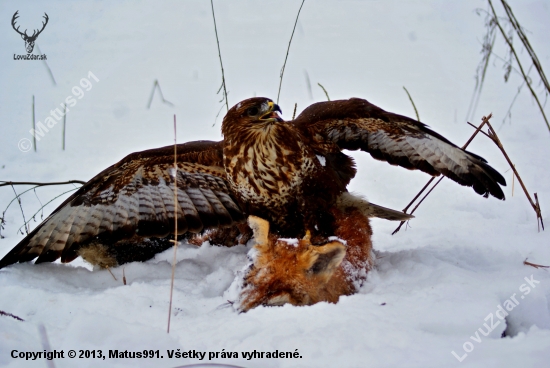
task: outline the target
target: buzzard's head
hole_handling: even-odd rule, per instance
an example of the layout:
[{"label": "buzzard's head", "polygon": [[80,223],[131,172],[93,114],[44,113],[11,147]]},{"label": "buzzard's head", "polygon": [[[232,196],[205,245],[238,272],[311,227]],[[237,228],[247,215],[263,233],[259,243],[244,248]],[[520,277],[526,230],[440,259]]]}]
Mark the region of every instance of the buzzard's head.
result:
[{"label": "buzzard's head", "polygon": [[229,110],[224,118],[222,125],[222,132],[225,136],[234,129],[254,128],[255,127],[262,128],[275,122],[283,122],[283,119],[276,113],[281,111],[280,107],[270,99],[262,97],[255,97],[240,102]]}]

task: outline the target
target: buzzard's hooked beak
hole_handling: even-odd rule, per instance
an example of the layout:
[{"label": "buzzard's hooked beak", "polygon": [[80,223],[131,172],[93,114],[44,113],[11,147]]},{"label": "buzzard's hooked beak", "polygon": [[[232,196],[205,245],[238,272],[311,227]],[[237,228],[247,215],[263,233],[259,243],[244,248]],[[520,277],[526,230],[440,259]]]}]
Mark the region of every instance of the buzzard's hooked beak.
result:
[{"label": "buzzard's hooked beak", "polygon": [[260,118],[260,120],[265,121],[274,121],[283,122],[283,119],[276,113],[278,112],[282,113],[282,112],[279,106],[271,101],[269,101],[268,104],[268,108],[266,112]]}]

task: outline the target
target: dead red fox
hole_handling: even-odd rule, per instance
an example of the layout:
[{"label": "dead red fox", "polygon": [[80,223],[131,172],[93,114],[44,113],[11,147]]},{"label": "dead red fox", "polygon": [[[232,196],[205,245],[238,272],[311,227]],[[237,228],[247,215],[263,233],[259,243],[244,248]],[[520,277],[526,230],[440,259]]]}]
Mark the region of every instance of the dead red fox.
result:
[{"label": "dead red fox", "polygon": [[357,207],[346,207],[339,209],[333,209],[332,213],[336,219],[336,232],[327,244],[318,246],[310,244],[309,233],[302,239],[283,239],[269,233],[269,222],[254,216],[249,216],[249,224],[253,231],[256,244],[249,254],[253,262],[245,272],[240,289],[240,295],[234,306],[243,312],[260,305],[273,306],[289,303],[295,305],[310,305],[322,301],[336,303],[341,295],[349,295],[355,293],[366,278],[366,274],[373,264],[371,239],[372,231],[367,216]]}]

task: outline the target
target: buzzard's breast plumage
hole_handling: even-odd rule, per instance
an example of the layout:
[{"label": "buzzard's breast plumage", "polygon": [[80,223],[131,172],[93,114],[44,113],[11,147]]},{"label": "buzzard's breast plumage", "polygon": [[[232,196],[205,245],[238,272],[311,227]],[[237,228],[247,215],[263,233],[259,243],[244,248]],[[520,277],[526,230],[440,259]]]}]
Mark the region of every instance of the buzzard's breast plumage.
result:
[{"label": "buzzard's breast plumage", "polygon": [[299,193],[304,178],[308,177],[315,168],[315,163],[307,152],[307,148],[302,142],[289,140],[292,136],[289,127],[279,126],[268,126],[252,132],[247,132],[250,138],[246,140],[252,144],[240,144],[241,142],[228,141],[224,150],[226,172],[228,181],[238,197],[244,202],[264,206],[283,206]]}]

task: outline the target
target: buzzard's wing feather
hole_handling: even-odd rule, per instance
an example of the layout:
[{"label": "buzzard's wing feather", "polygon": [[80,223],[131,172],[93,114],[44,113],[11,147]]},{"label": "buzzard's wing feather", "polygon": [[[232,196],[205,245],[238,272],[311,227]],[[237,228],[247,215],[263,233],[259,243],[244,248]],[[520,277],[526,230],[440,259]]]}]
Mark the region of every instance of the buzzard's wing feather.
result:
[{"label": "buzzard's wing feather", "polygon": [[77,249],[95,239],[112,243],[135,236],[164,238],[174,231],[174,210],[178,215],[178,233],[198,232],[206,228],[231,225],[244,220],[245,216],[231,194],[226,183],[223,167],[221,142],[201,141],[178,145],[178,169],[177,173],[178,203],[174,205],[174,191],[173,146],[135,153],[130,155],[102,172],[88,182],[62,204],[40,225],[7,254],[0,262],[0,268],[16,262],[30,261],[38,256],[37,263],[54,261],[60,257],[63,262],[69,262],[78,256]]},{"label": "buzzard's wing feather", "polygon": [[499,199],[505,199],[500,185],[506,185],[505,179],[482,158],[458,147],[423,124],[407,117],[387,112],[371,104],[367,100],[355,99],[316,103],[307,108],[294,120],[294,124],[301,129],[304,135],[312,137],[316,146],[325,147],[335,145],[337,149],[362,150],[370,153],[374,158],[409,169],[418,169],[433,176],[444,175],[462,185],[471,186],[478,193],[485,196],[490,194]]}]

